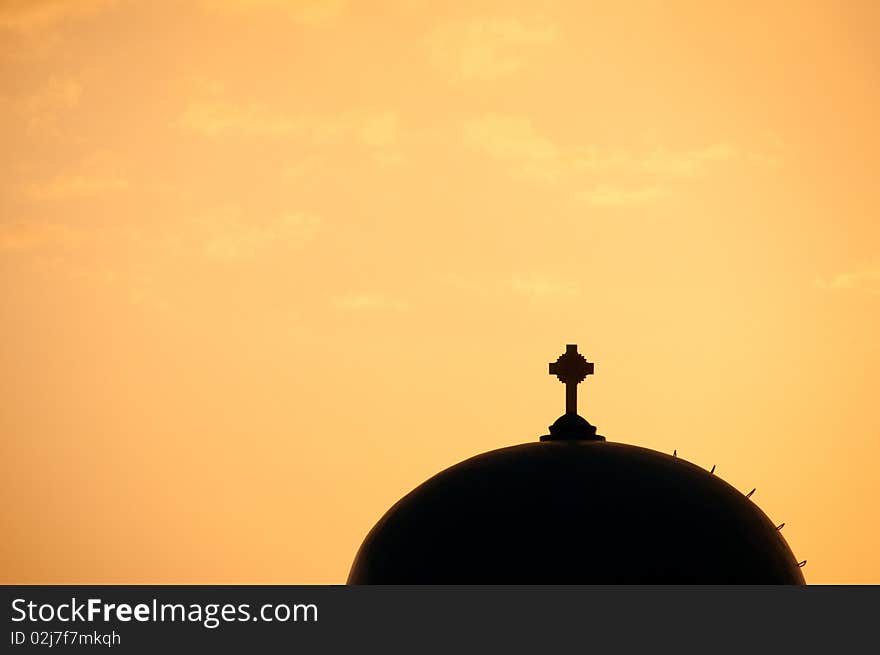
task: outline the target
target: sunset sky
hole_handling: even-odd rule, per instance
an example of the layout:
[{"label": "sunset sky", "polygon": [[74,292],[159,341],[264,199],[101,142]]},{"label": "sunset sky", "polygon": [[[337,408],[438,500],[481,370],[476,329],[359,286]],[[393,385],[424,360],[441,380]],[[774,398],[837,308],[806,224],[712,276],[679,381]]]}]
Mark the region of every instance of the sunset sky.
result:
[{"label": "sunset sky", "polygon": [[577,343],[597,369],[580,388],[580,411],[609,439],[679,454],[748,492],[785,534],[810,583],[880,583],[880,328],[880,2],[724,2],[690,1],[592,2],[361,0],[0,0],[0,559],[0,582],[17,583],[343,583],[361,538],[395,500],[439,470],[484,450],[536,440],[564,409],[564,388],[546,369],[568,343]]}]

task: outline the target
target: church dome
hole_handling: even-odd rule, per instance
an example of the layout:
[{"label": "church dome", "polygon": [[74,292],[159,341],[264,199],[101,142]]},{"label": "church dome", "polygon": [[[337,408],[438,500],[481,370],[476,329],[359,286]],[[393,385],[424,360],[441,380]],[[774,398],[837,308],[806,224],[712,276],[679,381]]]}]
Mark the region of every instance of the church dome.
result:
[{"label": "church dome", "polygon": [[[609,442],[595,434],[595,428],[573,411],[568,411],[541,441],[504,448],[472,457],[430,478],[395,504],[368,534],[356,556],[348,579],[349,584],[697,584],[701,583],[804,584],[801,568],[779,530],[751,499],[712,473],[680,458],[633,445]],[[562,357],[550,368],[571,388],[593,369],[570,345],[568,362]],[[568,410],[575,409],[576,398],[568,393]],[[572,362],[574,354],[584,362]]]}]

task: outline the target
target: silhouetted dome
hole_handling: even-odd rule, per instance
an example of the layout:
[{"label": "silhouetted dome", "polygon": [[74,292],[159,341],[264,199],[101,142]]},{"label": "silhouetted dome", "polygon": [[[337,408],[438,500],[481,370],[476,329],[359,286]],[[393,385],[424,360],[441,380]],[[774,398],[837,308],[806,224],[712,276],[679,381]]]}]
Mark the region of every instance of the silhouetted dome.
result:
[{"label": "silhouetted dome", "polygon": [[557,421],[542,441],[504,448],[475,456],[430,478],[394,505],[367,535],[356,557],[349,576],[349,584],[606,584],[697,583],[804,584],[802,571],[780,532],[751,499],[710,472],[677,457],[639,447],[605,441],[588,422],[571,411]]}]

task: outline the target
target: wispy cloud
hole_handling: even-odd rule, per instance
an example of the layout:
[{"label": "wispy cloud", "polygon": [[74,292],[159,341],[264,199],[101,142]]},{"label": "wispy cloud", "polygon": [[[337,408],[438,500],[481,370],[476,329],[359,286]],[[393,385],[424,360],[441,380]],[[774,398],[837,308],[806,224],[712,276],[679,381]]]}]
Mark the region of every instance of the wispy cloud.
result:
[{"label": "wispy cloud", "polygon": [[201,217],[181,216],[152,225],[129,223],[112,224],[80,222],[72,223],[31,220],[0,222],[0,258],[35,273],[54,279],[74,279],[96,287],[112,287],[134,304],[158,311],[165,311],[173,304],[168,295],[168,272],[182,265],[187,272],[219,266],[236,272],[245,271],[259,258],[288,254],[308,247],[319,230],[321,222],[318,217],[308,213],[292,212],[266,219],[246,220],[241,210],[233,207],[207,213]]},{"label": "wispy cloud", "polygon": [[642,153],[629,153],[630,163],[635,169],[649,173],[679,177],[692,177],[703,173],[711,164],[734,158],[739,154],[737,148],[728,143],[716,143],[707,146],[677,151],[661,147],[650,149]]},{"label": "wispy cloud", "polygon": [[396,142],[398,134],[398,119],[396,113],[384,111],[365,111],[331,115],[289,113],[258,103],[240,103],[217,99],[191,102],[184,110],[178,122],[184,128],[209,137],[229,136],[250,137],[286,137],[302,139],[317,143],[337,143],[353,140],[367,147],[384,148]]},{"label": "wispy cloud", "polygon": [[832,291],[851,290],[863,291],[873,294],[880,294],[880,265],[875,265],[851,272],[841,273],[829,280],[818,280],[817,285],[821,288]]},{"label": "wispy cloud", "polygon": [[274,11],[295,22],[314,25],[329,23],[339,18],[344,12],[348,4],[348,0],[203,0],[203,4],[210,9],[230,12]]},{"label": "wispy cloud", "polygon": [[543,298],[556,299],[569,298],[577,295],[578,291],[576,287],[551,276],[534,274],[516,275],[509,281],[509,287],[514,291],[535,298]]},{"label": "wispy cloud", "polygon": [[20,110],[26,121],[29,132],[54,132],[60,116],[64,113],[78,106],[82,97],[83,87],[79,80],[71,76],[59,77],[52,76],[45,85],[20,101]]},{"label": "wispy cloud", "polygon": [[24,220],[0,224],[0,250],[26,253],[40,251],[60,252],[64,250],[95,247],[114,250],[122,247],[160,256],[183,256],[194,262],[199,259],[207,262],[238,263],[250,261],[271,251],[287,251],[301,249],[313,241],[320,229],[322,221],[318,216],[305,212],[289,212],[268,218],[247,219],[239,208],[222,208],[194,217],[181,217],[172,222],[153,226],[125,224],[109,226],[97,224],[79,224],[75,225],[37,220]]},{"label": "wispy cloud", "polygon": [[285,166],[281,172],[283,179],[289,182],[311,177],[319,173],[329,166],[327,155],[313,155],[315,154],[302,157]]},{"label": "wispy cloud", "polygon": [[[466,122],[462,127],[463,142],[472,149],[508,162],[513,172],[522,176],[556,182],[564,179],[587,184],[587,188],[577,194],[580,199],[594,205],[615,206],[645,204],[657,201],[672,193],[671,181],[699,177],[719,163],[739,157],[739,150],[732,144],[720,142],[700,147],[678,150],[660,146],[647,147],[642,149],[608,148],[562,144],[538,131],[528,116],[507,114],[489,114]],[[619,180],[622,176],[629,180],[629,186],[608,183],[604,178]]]},{"label": "wispy cloud", "polygon": [[8,129],[23,130],[30,134],[38,134],[54,137],[60,133],[59,124],[65,115],[79,105],[83,94],[83,86],[77,77],[67,76],[51,76],[43,83],[26,92],[16,95],[0,95],[0,118]]},{"label": "wispy cloud", "polygon": [[77,162],[57,168],[55,173],[44,177],[39,176],[36,169],[32,167],[21,167],[21,178],[14,181],[23,198],[33,201],[61,201],[87,199],[102,199],[136,190],[142,187],[130,178],[127,170],[130,164],[124,155],[110,150],[103,150],[90,153],[80,158]]},{"label": "wispy cloud", "polygon": [[604,149],[593,147],[577,147],[566,149],[562,155],[565,165],[576,171],[592,172],[603,171],[617,171],[659,175],[671,177],[693,177],[704,173],[711,164],[734,158],[740,154],[737,148],[730,143],[721,142],[700,147],[676,150],[661,146],[654,146],[640,150],[624,149]]},{"label": "wispy cloud", "polygon": [[570,299],[578,295],[579,291],[578,287],[556,275],[543,272],[526,271],[512,274],[508,277],[498,276],[494,277],[448,274],[438,277],[439,283],[465,293],[486,299],[515,295],[546,301],[557,301]]},{"label": "wispy cloud", "polygon": [[383,293],[371,291],[360,291],[335,297],[331,301],[331,305],[336,309],[343,312],[381,311],[385,310],[400,311],[407,309],[409,304],[403,300]]},{"label": "wispy cloud", "polygon": [[388,112],[362,115],[354,118],[355,125],[354,131],[358,139],[365,145],[380,148],[393,144],[397,140],[398,126],[398,118],[395,114]]},{"label": "wispy cloud", "polygon": [[585,202],[590,205],[610,207],[614,206],[643,205],[652,203],[670,195],[671,191],[668,187],[657,184],[644,186],[626,187],[607,185],[598,186],[576,193],[576,198]]},{"label": "wispy cloud", "polygon": [[84,241],[84,235],[81,230],[68,225],[44,222],[17,221],[12,223],[0,224],[0,251],[29,251],[45,247],[67,247],[79,245]]},{"label": "wispy cloud", "polygon": [[507,76],[517,72],[525,65],[529,57],[536,49],[554,43],[556,32],[554,26],[545,20],[536,18],[529,20],[514,18],[486,18],[482,19],[447,23],[436,28],[425,40],[431,61],[439,69],[456,78],[463,79],[483,79]]},{"label": "wispy cloud", "polygon": [[202,240],[202,250],[207,258],[227,262],[240,262],[253,259],[269,248],[276,247],[289,249],[301,247],[313,239],[320,225],[320,218],[311,214],[300,212],[287,213],[264,222],[251,222],[243,220],[238,212],[227,212],[196,222],[196,238]]},{"label": "wispy cloud", "polygon": [[557,164],[562,156],[560,149],[554,142],[538,133],[528,117],[519,115],[499,114],[490,114],[479,118],[466,122],[463,129],[466,142],[475,149],[482,150],[496,157]]},{"label": "wispy cloud", "polygon": [[179,122],[182,127],[212,137],[231,134],[245,136],[273,137],[304,134],[309,132],[309,124],[302,116],[291,116],[272,112],[263,105],[254,103],[242,104],[224,100],[216,101],[197,101],[188,105],[181,116]]},{"label": "wispy cloud", "polygon": [[463,135],[466,145],[499,158],[508,159],[523,169],[537,174],[542,171],[541,176],[554,178],[564,174],[583,172],[603,172],[612,171],[661,175],[671,177],[691,177],[705,172],[712,163],[731,159],[738,155],[738,149],[729,143],[721,142],[697,148],[676,150],[658,146],[637,150],[621,148],[612,149],[589,146],[571,146],[558,143],[538,131],[529,117],[521,115],[489,114],[466,122],[463,127]]},{"label": "wispy cloud", "polygon": [[104,196],[111,193],[123,192],[129,190],[132,186],[129,180],[120,175],[82,174],[60,174],[46,181],[29,183],[25,187],[25,194],[32,199],[45,200],[61,200]]},{"label": "wispy cloud", "polygon": [[63,22],[68,19],[81,17],[95,14],[116,4],[118,0],[3,0],[0,4],[0,30],[8,30],[28,33],[48,28]]}]

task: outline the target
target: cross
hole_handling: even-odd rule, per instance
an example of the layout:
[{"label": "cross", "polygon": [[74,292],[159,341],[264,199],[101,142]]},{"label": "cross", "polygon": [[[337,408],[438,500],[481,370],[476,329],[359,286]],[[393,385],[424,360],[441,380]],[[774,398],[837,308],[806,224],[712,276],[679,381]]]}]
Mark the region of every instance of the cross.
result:
[{"label": "cross", "polygon": [[583,355],[577,352],[577,344],[567,344],[565,353],[554,362],[549,364],[549,374],[556,375],[558,379],[566,385],[566,414],[577,414],[577,385],[584,380],[587,375],[594,374],[594,364],[586,361]]}]

